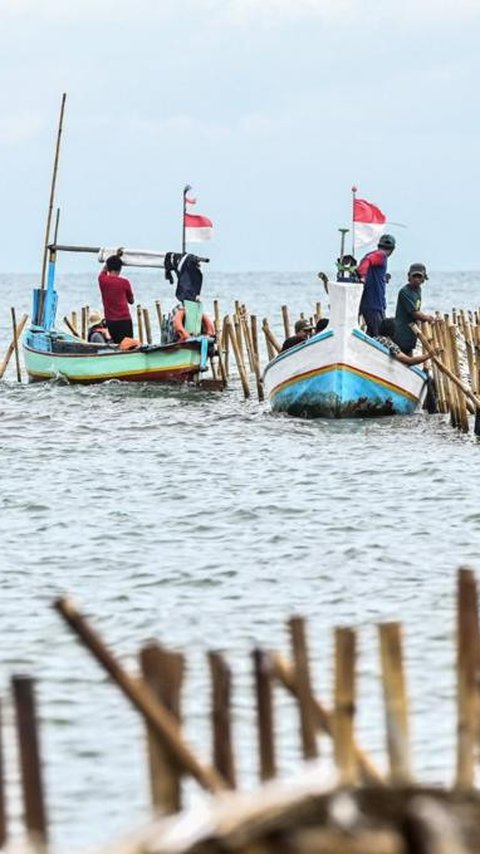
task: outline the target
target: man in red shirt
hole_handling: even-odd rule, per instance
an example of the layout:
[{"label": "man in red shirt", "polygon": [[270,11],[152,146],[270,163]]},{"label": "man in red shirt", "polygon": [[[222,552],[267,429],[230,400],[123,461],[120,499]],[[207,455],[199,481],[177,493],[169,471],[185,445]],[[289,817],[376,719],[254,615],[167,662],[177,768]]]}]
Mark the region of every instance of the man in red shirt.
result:
[{"label": "man in red shirt", "polygon": [[103,304],[105,320],[111,337],[114,343],[119,343],[126,337],[133,338],[133,327],[129,305],[134,303],[134,295],[129,280],[119,275],[122,268],[122,262],[119,254],[107,258],[106,263],[98,278]]}]

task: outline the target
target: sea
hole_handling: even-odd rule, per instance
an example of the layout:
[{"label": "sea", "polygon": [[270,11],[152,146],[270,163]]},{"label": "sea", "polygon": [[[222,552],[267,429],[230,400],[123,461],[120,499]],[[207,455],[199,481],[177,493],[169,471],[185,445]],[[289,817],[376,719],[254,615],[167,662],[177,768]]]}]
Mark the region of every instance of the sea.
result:
[{"label": "sea", "polygon": [[[253,789],[259,776],[251,651],[256,647],[291,653],[287,621],[294,615],[305,617],[313,684],[317,695],[328,708],[332,703],[333,631],[343,625],[358,631],[356,738],[382,771],[386,771],[384,715],[379,671],[378,623],[402,622],[411,725],[412,765],[416,780],[447,785],[454,778],[456,741],[455,626],[456,570],[462,565],[480,571],[479,440],[453,430],[447,416],[426,414],[370,420],[307,420],[271,414],[268,402],[258,402],[253,381],[247,402],[235,376],[223,393],[119,383],[80,387],[57,381],[39,384],[18,383],[12,361],[0,386],[1,507],[0,618],[0,680],[9,818],[13,833],[22,827],[10,677],[27,674],[35,680],[50,834],[54,853],[81,852],[128,833],[145,822],[151,814],[144,725],[140,717],[52,607],[55,598],[67,594],[125,668],[137,676],[139,648],[153,640],[186,656],[183,702],[184,735],[203,762],[211,762],[209,650],[222,651],[233,672],[234,737],[239,785]],[[289,305],[291,318],[313,314],[318,300],[328,315],[328,300],[315,271],[294,273],[207,273],[202,291],[207,312],[218,298],[222,313],[230,313],[237,299],[261,320],[267,316],[278,338],[282,338],[281,305]],[[475,309],[480,302],[480,272],[431,273],[423,294],[423,308],[445,312],[454,308]],[[301,762],[299,722],[294,702],[278,687],[274,698],[280,775],[289,776]],[[11,338],[11,306],[18,316],[30,311],[35,275],[0,275],[0,343],[4,353]],[[59,317],[84,305],[99,307],[96,273],[58,275]],[[173,290],[160,273],[131,273],[137,300],[150,308],[153,324],[155,299],[167,310],[174,304]],[[186,786],[186,803],[193,805],[206,796],[193,783]],[[388,289],[391,313],[403,276],[394,274]],[[320,740],[326,767],[330,762],[330,745]]]}]

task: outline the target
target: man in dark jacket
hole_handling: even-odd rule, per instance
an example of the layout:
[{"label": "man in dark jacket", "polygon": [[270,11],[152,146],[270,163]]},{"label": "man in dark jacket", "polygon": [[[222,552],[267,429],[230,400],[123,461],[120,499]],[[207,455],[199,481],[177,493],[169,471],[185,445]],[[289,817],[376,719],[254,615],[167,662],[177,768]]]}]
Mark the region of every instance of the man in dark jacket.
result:
[{"label": "man in dark jacket", "polygon": [[416,346],[417,337],[410,327],[410,324],[420,321],[435,322],[435,317],[421,311],[422,285],[429,278],[424,263],[415,263],[410,265],[407,284],[398,292],[395,320],[395,341],[405,355],[411,355]]},{"label": "man in dark jacket", "polygon": [[298,319],[294,325],[295,335],[289,337],[283,342],[281,353],[297,345],[305,342],[311,335],[313,328],[309,321],[305,319]]}]

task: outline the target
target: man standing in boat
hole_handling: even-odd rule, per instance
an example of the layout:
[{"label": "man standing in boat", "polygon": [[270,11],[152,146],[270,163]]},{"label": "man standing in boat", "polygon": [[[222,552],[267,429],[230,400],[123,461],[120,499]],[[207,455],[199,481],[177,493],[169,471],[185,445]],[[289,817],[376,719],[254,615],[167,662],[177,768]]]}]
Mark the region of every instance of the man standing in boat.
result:
[{"label": "man standing in boat", "polygon": [[365,255],[358,265],[358,274],[364,285],[359,311],[366,323],[368,336],[375,337],[379,335],[379,325],[385,317],[386,305],[387,264],[389,256],[393,253],[396,243],[395,238],[391,235],[385,234],[380,237],[377,249]]},{"label": "man standing in boat", "polygon": [[134,303],[134,295],[129,280],[119,275],[122,267],[121,255],[117,254],[107,258],[106,263],[98,278],[102,299],[106,324],[111,337],[114,343],[119,343],[126,337],[133,338],[133,325],[129,305]]}]

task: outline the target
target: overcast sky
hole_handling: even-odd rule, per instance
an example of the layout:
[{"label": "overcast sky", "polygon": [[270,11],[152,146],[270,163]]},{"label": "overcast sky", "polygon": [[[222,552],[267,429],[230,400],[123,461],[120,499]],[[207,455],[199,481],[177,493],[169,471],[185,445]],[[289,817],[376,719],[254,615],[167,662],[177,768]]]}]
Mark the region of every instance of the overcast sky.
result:
[{"label": "overcast sky", "polygon": [[[360,196],[380,206],[392,221],[407,224],[406,230],[390,226],[399,243],[390,267],[403,270],[411,261],[425,261],[432,270],[480,269],[478,202],[480,167],[479,111],[480,0],[163,0],[0,0],[0,271],[37,271],[40,265],[61,93],[68,92],[57,196],[61,212],[60,238],[63,242],[165,249],[180,248],[182,187],[190,182],[198,199],[196,211],[212,217],[216,235],[207,248],[215,270],[312,270],[331,267],[338,249],[338,227],[350,224],[352,182],[357,184]],[[62,259],[62,270],[85,269],[85,258]]]}]

